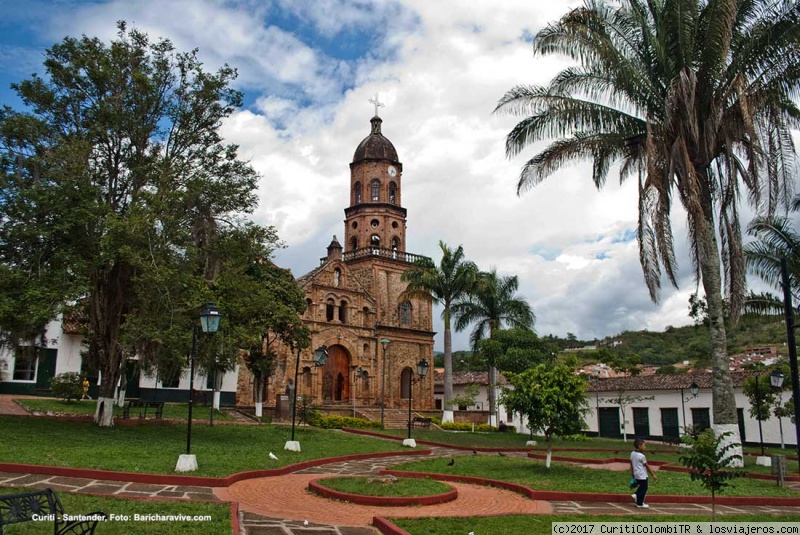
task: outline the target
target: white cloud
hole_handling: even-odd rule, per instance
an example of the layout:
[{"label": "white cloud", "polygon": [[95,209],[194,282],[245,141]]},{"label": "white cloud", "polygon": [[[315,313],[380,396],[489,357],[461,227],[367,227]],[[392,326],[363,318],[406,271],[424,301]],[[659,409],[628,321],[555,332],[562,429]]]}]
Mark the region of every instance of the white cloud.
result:
[{"label": "white cloud", "polygon": [[[123,2],[116,0],[99,4],[73,4],[71,16],[43,16],[42,25],[53,39],[83,33],[110,39],[117,19],[124,19],[155,36],[169,36],[181,51],[197,47],[210,68],[226,62],[240,69],[240,84],[253,104],[224,123],[223,133],[262,174],[257,222],[275,225],[290,248],[279,253],[278,260],[299,275],[316,266],[333,234],[342,234],[349,187],[349,166],[355,147],[368,133],[372,107],[366,100],[377,92],[387,107],[382,108],[383,132],[394,144],[403,163],[403,204],[408,210],[409,252],[438,257],[438,241],[464,245],[466,254],[482,268],[520,276],[520,292],[535,308],[538,332],[592,338],[645,328],[656,330],[688,323],[688,296],[694,289],[681,212],[674,215],[675,242],[680,266],[680,292],[665,284],[659,305],[651,303],[641,272],[635,235],[637,210],[635,181],[620,185],[613,169],[603,190],[596,191],[588,164],[569,166],[518,198],[515,192],[520,167],[535,151],[535,147],[510,161],[505,157],[504,138],[518,118],[491,114],[499,98],[516,84],[546,83],[565,63],[555,58],[533,58],[528,37],[581,1],[532,2],[528,0],[478,1],[279,0],[269,2],[193,0]],[[323,50],[321,42],[364,47],[358,58],[339,58]],[[300,22],[292,31],[270,14],[275,8]],[[455,335],[455,348],[467,348],[466,332]]]}]

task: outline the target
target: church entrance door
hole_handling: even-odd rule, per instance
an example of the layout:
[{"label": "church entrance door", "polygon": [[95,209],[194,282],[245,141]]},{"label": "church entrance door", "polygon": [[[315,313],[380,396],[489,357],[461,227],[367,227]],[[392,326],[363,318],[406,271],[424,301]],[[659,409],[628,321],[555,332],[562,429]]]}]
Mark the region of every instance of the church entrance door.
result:
[{"label": "church entrance door", "polygon": [[348,351],[341,345],[333,345],[328,348],[328,358],[322,369],[323,385],[322,389],[323,401],[334,401],[341,402],[350,400],[350,390],[348,378],[349,377],[350,359]]}]

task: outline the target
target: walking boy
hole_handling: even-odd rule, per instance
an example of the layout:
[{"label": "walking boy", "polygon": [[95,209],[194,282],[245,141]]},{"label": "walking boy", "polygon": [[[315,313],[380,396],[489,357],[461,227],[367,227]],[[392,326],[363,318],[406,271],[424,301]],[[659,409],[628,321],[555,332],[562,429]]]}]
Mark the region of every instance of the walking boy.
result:
[{"label": "walking boy", "polygon": [[644,503],[645,498],[648,488],[648,473],[652,476],[654,480],[657,480],[657,476],[651,469],[647,463],[646,457],[644,453],[646,446],[644,439],[638,438],[634,440],[634,449],[630,457],[632,477],[636,479],[638,485],[636,493],[631,495],[639,508],[647,508],[650,506]]}]

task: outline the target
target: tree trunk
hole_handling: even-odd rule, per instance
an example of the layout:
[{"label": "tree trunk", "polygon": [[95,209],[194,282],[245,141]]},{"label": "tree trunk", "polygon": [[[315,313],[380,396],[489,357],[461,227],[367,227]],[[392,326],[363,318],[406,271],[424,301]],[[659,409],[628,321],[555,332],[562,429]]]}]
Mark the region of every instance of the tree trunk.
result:
[{"label": "tree trunk", "polygon": [[262,383],[263,381],[260,375],[254,376],[254,390],[255,414],[258,418],[262,417],[263,395],[263,388]]},{"label": "tree trunk", "polygon": [[552,452],[552,438],[549,434],[547,437],[547,444],[548,446],[546,458],[546,467],[548,470],[551,466]]},{"label": "tree trunk", "polygon": [[706,295],[712,352],[712,397],[713,429],[717,436],[726,432],[732,433],[726,443],[734,443],[740,445],[731,452],[742,456],[741,442],[731,375],[730,374],[722,293],[719,249],[715,233],[715,228],[710,202],[701,217],[698,213],[694,219],[698,258],[703,286]]},{"label": "tree trunk", "polygon": [[443,412],[442,423],[454,423],[454,416],[452,404],[452,400],[454,396],[453,389],[453,372],[452,349],[452,339],[449,304],[446,304],[444,314],[444,389]]},{"label": "tree trunk", "polygon": [[495,389],[497,370],[494,366],[489,366],[487,392],[489,404],[489,425],[493,427],[497,427],[496,400]]},{"label": "tree trunk", "polygon": [[[497,380],[497,370],[494,366],[490,364],[488,370],[488,390],[487,394],[489,403],[489,425],[493,427],[497,427],[496,400],[496,394],[495,387]],[[492,339],[496,330],[495,322],[490,322],[490,339]]]},{"label": "tree trunk", "polygon": [[[125,296],[129,289],[133,270],[126,264],[117,261],[106,270],[100,270],[92,275],[92,288],[89,300],[89,358],[97,363],[101,373],[101,381],[98,398],[98,409],[95,416],[95,422],[101,427],[113,427],[113,404],[116,398],[116,388],[120,380],[124,364],[122,350],[120,346],[120,333],[126,311]],[[100,410],[103,398],[111,401]]]}]

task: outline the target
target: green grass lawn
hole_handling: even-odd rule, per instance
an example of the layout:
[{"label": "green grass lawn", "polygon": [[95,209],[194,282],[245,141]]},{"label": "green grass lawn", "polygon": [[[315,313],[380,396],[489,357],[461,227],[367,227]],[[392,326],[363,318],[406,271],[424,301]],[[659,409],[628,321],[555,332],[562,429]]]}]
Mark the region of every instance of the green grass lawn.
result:
[{"label": "green grass lawn", "polygon": [[[547,515],[508,515],[493,517],[404,518],[392,519],[392,522],[413,535],[460,535],[470,533],[477,535],[543,535],[552,533],[552,522],[710,522],[710,515],[704,516],[670,515],[667,519],[663,516],[623,516]],[[798,516],[784,515],[757,518],[746,515],[722,515],[717,517],[717,522],[798,522]],[[597,527],[593,533],[599,533]]]},{"label": "green grass lawn", "polygon": [[[225,504],[198,502],[158,501],[146,501],[109,497],[101,497],[61,492],[57,495],[62,503],[67,514],[76,515],[100,511],[110,515],[115,515],[114,519],[99,523],[95,532],[104,535],[223,535],[232,533],[229,505]],[[10,535],[37,535],[52,532],[52,522],[27,522],[6,527],[2,533]],[[136,521],[134,516],[138,514],[142,516],[151,515],[182,515],[191,517],[210,516],[210,520],[185,521],[171,520]],[[36,489],[0,488],[0,494],[8,494],[27,491]]]},{"label": "green grass lawn", "polygon": [[[630,471],[615,471],[581,467],[554,461],[549,469],[545,467],[545,461],[490,455],[456,457],[454,466],[448,466],[448,459],[430,459],[404,464],[393,468],[399,470],[462,475],[501,480],[522,484],[536,490],[601,493],[629,494],[628,486]],[[651,481],[649,492],[653,494],[680,495],[704,495],[705,491],[699,482],[692,482],[687,473],[659,471],[657,481]],[[800,497],[799,492],[776,486],[774,481],[740,478],[733,481],[723,494],[733,496],[767,496]]]},{"label": "green grass lawn", "polygon": [[[172,474],[179,455],[185,453],[187,430],[185,424],[152,424],[101,428],[90,422],[73,422],[25,417],[0,416],[0,462],[6,462],[101,469],[160,474]],[[302,452],[284,451],[285,442],[290,439],[292,429],[288,426],[193,425],[192,430],[192,453],[197,455],[199,470],[190,475],[219,477],[246,470],[274,468],[307,460],[362,453],[403,450],[402,446],[394,442],[344,433],[340,431],[297,427],[295,439],[301,443]],[[270,451],[279,457],[278,461],[269,460],[268,455]]]},{"label": "green grass lawn", "polygon": [[[95,415],[97,400],[65,401],[47,398],[37,399],[22,398],[16,401],[28,409],[36,412],[75,415]],[[162,416],[165,419],[188,420],[188,403],[165,403]],[[194,403],[192,419],[209,421],[211,406]],[[215,411],[214,416],[215,421],[229,421],[234,419],[224,412]],[[130,412],[130,419],[138,419],[140,414],[145,409],[132,408]],[[114,405],[114,417],[123,418],[123,408]],[[154,409],[147,409],[147,419],[154,418]]]},{"label": "green grass lawn", "polygon": [[413,497],[435,495],[445,493],[453,489],[448,485],[431,479],[399,478],[395,482],[389,483],[378,481],[369,482],[367,477],[336,477],[317,480],[318,485],[337,491],[352,494],[368,496],[393,497]]}]

